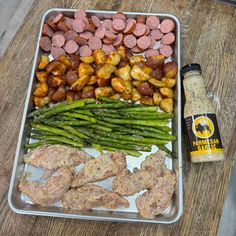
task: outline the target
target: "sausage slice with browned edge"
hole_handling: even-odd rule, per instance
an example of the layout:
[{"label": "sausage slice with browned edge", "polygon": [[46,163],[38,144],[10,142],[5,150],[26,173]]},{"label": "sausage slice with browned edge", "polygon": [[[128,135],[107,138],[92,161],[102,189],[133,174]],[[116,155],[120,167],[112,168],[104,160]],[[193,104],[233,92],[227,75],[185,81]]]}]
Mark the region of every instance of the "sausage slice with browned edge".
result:
[{"label": "sausage slice with browned edge", "polygon": [[147,58],[155,56],[158,56],[160,54],[158,49],[149,49],[145,51],[145,57]]},{"label": "sausage slice with browned edge", "polygon": [[51,46],[51,39],[49,37],[45,36],[44,36],[40,39],[39,44],[40,48],[44,51],[46,52],[50,52],[52,44]]},{"label": "sausage slice with browned edge", "polygon": [[79,9],[74,13],[74,17],[75,19],[79,18],[82,19],[80,18],[85,18],[86,17],[86,13],[84,9]]},{"label": "sausage slice with browned edge", "polygon": [[171,32],[166,34],[162,37],[161,42],[163,44],[170,45],[174,43],[175,41],[175,35]]},{"label": "sausage slice with browned edge", "polygon": [[137,41],[135,36],[131,34],[130,35],[126,35],[124,38],[124,44],[126,47],[131,49],[132,48],[136,46]]},{"label": "sausage slice with browned edge", "polygon": [[169,19],[165,19],[161,22],[160,27],[160,31],[163,33],[168,33],[174,30],[175,26],[175,24],[173,20]]},{"label": "sausage slice with browned edge", "polygon": [[89,47],[93,50],[99,49],[103,46],[102,45],[101,39],[95,36],[91,38],[88,40],[88,43]]},{"label": "sausage slice with browned edge", "polygon": [[163,35],[163,33],[158,29],[154,29],[156,30],[152,30],[150,33],[151,36],[157,40],[158,40],[162,39]]},{"label": "sausage slice with browned edge", "polygon": [[151,40],[149,36],[144,36],[140,37],[137,41],[137,45],[140,49],[145,50],[151,45]]},{"label": "sausage slice with browned edge", "polygon": [[103,44],[102,47],[102,49],[106,55],[108,55],[113,51],[115,51],[115,49],[113,45],[111,45]]},{"label": "sausage slice with browned edge", "polygon": [[102,39],[106,36],[105,35],[106,30],[104,26],[100,26],[100,27],[96,29],[95,34],[95,36],[101,39]]},{"label": "sausage slice with browned edge", "polygon": [[56,24],[60,21],[64,19],[64,15],[60,13],[57,15],[56,15],[52,22],[55,24]]},{"label": "sausage slice with browned edge", "polygon": [[52,46],[51,49],[51,54],[53,58],[57,60],[61,55],[65,55],[65,50],[62,48],[60,48]]},{"label": "sausage slice with browned edge", "polygon": [[55,34],[57,35],[53,34],[55,35],[52,37],[52,42],[53,46],[58,47],[62,47],[65,43],[65,37],[61,34]]},{"label": "sausage slice with browned edge", "polygon": [[157,29],[160,23],[160,21],[158,17],[156,16],[148,16],[146,20],[146,25],[148,25],[151,30],[156,29]]},{"label": "sausage slice with browned edge", "polygon": [[124,20],[122,19],[115,19],[112,21],[112,25],[114,29],[115,30],[119,32],[120,32],[125,29],[126,24]]},{"label": "sausage slice with browned edge", "polygon": [[75,40],[78,35],[78,33],[73,30],[70,30],[66,32],[64,36],[65,36],[65,40],[67,41],[71,40]]},{"label": "sausage slice with browned edge", "polygon": [[145,24],[141,23],[137,23],[135,28],[133,32],[134,35],[138,37],[143,36],[145,34],[147,30],[147,26]]},{"label": "sausage slice with browned edge", "polygon": [[161,45],[159,51],[161,52],[159,53],[166,57],[170,57],[173,53],[173,50],[171,46],[162,44]]},{"label": "sausage slice with browned edge", "polygon": [[97,28],[101,26],[101,22],[98,16],[94,15],[91,17],[91,20],[93,23]]},{"label": "sausage slice with browned edge", "polygon": [[84,31],[85,23],[82,19],[75,19],[72,24],[72,28],[77,32],[80,33]]},{"label": "sausage slice with browned edge", "polygon": [[123,35],[124,34],[120,33],[116,36],[116,38],[113,44],[115,46],[120,46],[122,44],[123,40]]},{"label": "sausage slice with browned edge", "polygon": [[46,22],[43,26],[42,30],[43,34],[49,37],[52,37],[54,35],[54,31]]},{"label": "sausage slice with browned edge", "polygon": [[72,54],[76,52],[77,52],[78,48],[79,48],[77,44],[74,40],[71,40],[67,41],[64,47],[65,51],[70,54]]},{"label": "sausage slice with browned edge", "polygon": [[129,34],[133,32],[135,28],[136,24],[136,20],[132,19],[128,19],[127,22],[126,26],[123,32],[125,34]]},{"label": "sausage slice with browned edge", "polygon": [[79,48],[79,53],[81,57],[84,57],[91,56],[93,52],[92,51],[90,47],[86,45],[82,46]]}]

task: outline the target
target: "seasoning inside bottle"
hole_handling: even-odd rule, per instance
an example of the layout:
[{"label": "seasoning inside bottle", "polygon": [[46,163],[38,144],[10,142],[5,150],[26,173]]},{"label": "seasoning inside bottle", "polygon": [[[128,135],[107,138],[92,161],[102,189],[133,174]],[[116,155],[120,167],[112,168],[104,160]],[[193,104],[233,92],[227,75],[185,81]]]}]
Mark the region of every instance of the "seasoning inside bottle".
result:
[{"label": "seasoning inside bottle", "polygon": [[182,68],[181,73],[183,77],[183,83],[186,101],[184,108],[184,117],[187,129],[188,136],[190,148],[190,154],[192,162],[206,162],[217,161],[225,159],[224,154],[215,112],[213,108],[212,104],[210,100],[207,96],[203,78],[202,75],[201,68],[199,64],[188,64]]}]

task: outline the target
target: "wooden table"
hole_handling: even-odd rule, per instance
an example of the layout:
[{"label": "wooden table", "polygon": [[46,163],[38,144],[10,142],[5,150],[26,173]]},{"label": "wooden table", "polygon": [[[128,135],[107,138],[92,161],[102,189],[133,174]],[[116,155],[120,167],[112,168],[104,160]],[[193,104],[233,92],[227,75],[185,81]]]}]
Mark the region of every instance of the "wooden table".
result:
[{"label": "wooden table", "polygon": [[[211,0],[206,1],[184,0],[175,1],[167,0],[140,0],[136,1],[130,0],[115,0],[111,1],[99,0],[93,1],[85,0],[77,1],[69,0],[65,1],[61,0],[55,1],[46,0],[42,1],[35,1],[22,26],[11,43],[7,51],[0,61],[0,133],[1,137],[0,148],[0,182],[0,235],[115,235],[212,235],[216,234],[229,179],[235,151],[236,127],[235,119],[236,103],[236,81],[235,77],[236,59],[236,11],[233,7]],[[217,113],[227,158],[224,162],[200,164],[191,164],[184,154],[185,194],[184,215],[176,225],[162,225],[117,223],[100,222],[17,215],[10,210],[7,201],[7,195],[17,140],[27,87],[29,81],[41,16],[47,9],[53,7],[96,9],[101,9],[127,11],[162,12],[172,13],[178,16],[182,24],[182,64],[196,62],[201,64],[208,91],[212,97]]]}]

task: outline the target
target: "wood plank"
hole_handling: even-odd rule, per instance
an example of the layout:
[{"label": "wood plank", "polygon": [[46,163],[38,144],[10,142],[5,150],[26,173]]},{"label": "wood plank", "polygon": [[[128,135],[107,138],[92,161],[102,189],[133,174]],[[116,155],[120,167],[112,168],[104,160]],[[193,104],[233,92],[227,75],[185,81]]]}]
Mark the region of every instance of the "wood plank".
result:
[{"label": "wood plank", "polygon": [[[235,100],[236,82],[234,76],[234,71],[236,67],[236,50],[235,45],[236,31],[235,18],[236,12],[233,7],[208,0],[193,1],[181,0],[174,1],[169,0],[163,1],[159,0],[119,1],[75,1],[71,0],[65,1],[54,1],[46,0],[35,2],[26,19],[10,46],[0,61],[1,72],[0,77],[0,155],[1,163],[0,170],[2,183],[0,187],[0,234],[13,235],[96,235],[215,235],[217,230],[232,165],[232,159],[235,152],[236,125],[234,121],[236,108]],[[9,208],[6,201],[10,177],[25,95],[28,84],[41,16],[46,9],[59,6],[64,7],[79,8],[135,11],[152,12],[166,12],[175,14],[180,18],[182,25],[182,58],[183,64],[194,62],[199,62],[202,66],[208,92],[212,96],[214,104],[217,110],[219,125],[222,132],[222,138],[225,145],[227,159],[223,162],[217,163],[193,164],[184,155],[185,191],[185,214],[177,224],[168,226],[162,225],[96,222],[29,216],[22,216],[14,214]],[[186,150],[184,145],[184,154]]]}]

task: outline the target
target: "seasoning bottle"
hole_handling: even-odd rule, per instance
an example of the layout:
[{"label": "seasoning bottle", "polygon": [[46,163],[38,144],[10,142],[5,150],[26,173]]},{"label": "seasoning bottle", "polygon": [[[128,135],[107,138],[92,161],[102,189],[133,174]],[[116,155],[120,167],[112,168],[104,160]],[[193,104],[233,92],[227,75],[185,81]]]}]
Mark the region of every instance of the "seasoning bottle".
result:
[{"label": "seasoning bottle", "polygon": [[188,136],[190,147],[190,151],[191,161],[196,163],[199,162],[207,162],[223,160],[225,158],[224,155],[223,148],[221,140],[215,112],[212,105],[210,99],[206,96],[206,92],[203,79],[201,75],[201,68],[199,64],[188,64],[182,68],[181,73],[183,77],[183,83],[186,101],[184,108],[184,117],[187,129]]}]

